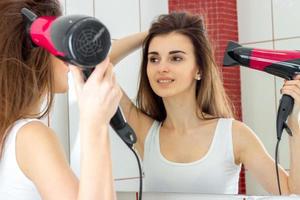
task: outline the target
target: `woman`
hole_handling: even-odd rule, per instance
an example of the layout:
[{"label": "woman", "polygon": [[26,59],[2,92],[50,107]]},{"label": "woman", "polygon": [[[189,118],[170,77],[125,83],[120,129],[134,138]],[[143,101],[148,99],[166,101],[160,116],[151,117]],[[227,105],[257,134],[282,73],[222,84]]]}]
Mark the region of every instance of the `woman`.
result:
[{"label": "woman", "polygon": [[[195,16],[185,13],[172,13],[167,15],[162,15],[151,25],[148,35],[142,33],[116,41],[113,45],[111,56],[112,61],[116,63],[130,52],[137,48],[143,42],[143,51],[139,86],[136,107],[125,94],[121,101],[121,106],[127,120],[136,132],[138,139],[136,147],[143,159],[145,178],[145,190],[150,191],[217,193],[227,194],[238,193],[238,182],[241,163],[252,173],[267,191],[273,194],[278,194],[278,191],[274,161],[268,154],[259,140],[252,131],[243,123],[233,119],[231,105],[225,93],[202,20],[199,16]],[[282,194],[300,193],[300,134],[298,118],[300,102],[300,76],[296,76],[294,80],[286,81],[281,93],[291,95],[295,100],[295,106],[293,112],[287,121],[294,135],[290,139],[291,161],[290,165],[291,169],[289,175],[281,166],[279,170]]]},{"label": "woman", "polygon": [[[56,0],[6,0],[0,2],[0,46],[0,89],[1,93],[0,116],[0,148],[1,152],[0,163],[0,200],[28,200],[45,199],[49,200],[102,199],[115,199],[113,184],[108,136],[108,126],[110,119],[116,111],[117,106],[121,97],[121,91],[117,85],[112,70],[112,66],[107,59],[97,66],[94,72],[84,84],[81,71],[75,67],[71,67],[74,76],[80,111],[81,155],[81,181],[79,182],[69,167],[65,154],[54,133],[51,129],[42,123],[39,119],[48,114],[52,104],[54,93],[62,93],[68,91],[68,84],[67,75],[69,68],[66,64],[43,49],[37,47],[33,48],[29,45],[23,18],[20,12],[23,7],[28,8],[40,16],[61,16],[60,3]],[[41,105],[45,101],[46,105],[42,111]]]}]

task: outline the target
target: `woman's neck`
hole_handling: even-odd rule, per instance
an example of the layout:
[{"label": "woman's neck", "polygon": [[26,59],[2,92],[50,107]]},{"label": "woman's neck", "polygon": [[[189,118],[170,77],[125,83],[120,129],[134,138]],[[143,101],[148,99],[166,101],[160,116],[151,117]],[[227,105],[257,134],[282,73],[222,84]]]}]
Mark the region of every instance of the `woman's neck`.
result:
[{"label": "woman's neck", "polygon": [[171,129],[181,130],[185,130],[191,128],[199,126],[201,119],[198,117],[201,112],[197,104],[195,97],[184,96],[186,97],[182,98],[184,97],[175,97],[165,98],[163,99],[164,105],[166,109],[167,116],[164,122],[163,123],[163,127]]}]

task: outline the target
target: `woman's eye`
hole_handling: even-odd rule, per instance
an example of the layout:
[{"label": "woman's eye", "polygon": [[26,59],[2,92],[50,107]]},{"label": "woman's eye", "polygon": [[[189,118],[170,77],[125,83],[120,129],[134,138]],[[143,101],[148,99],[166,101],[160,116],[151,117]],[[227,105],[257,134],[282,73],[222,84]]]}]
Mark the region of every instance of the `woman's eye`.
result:
[{"label": "woman's eye", "polygon": [[171,61],[173,61],[177,62],[182,60],[182,58],[178,56],[173,56],[171,59]]},{"label": "woman's eye", "polygon": [[149,61],[153,63],[158,62],[159,59],[155,57],[151,57],[150,56]]}]

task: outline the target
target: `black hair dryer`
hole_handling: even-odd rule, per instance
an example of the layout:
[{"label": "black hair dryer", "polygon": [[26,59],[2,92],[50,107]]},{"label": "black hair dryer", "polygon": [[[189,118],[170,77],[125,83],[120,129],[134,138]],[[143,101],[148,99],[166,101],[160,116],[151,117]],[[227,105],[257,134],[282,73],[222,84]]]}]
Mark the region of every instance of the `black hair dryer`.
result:
[{"label": "black hair dryer", "polygon": [[[285,79],[290,80],[296,75],[300,73],[300,51],[284,50],[269,50],[265,49],[249,48],[243,47],[237,43],[233,42],[229,42],[225,53],[223,64],[225,66],[229,66],[240,65],[248,67],[254,69],[267,72],[271,74]],[[286,129],[287,133],[292,137],[292,133],[286,123],[288,117],[292,111],[294,104],[294,100],[291,96],[287,95],[283,95],[281,99],[277,114],[277,123],[276,127],[277,133],[277,139],[280,140],[282,135],[283,129]]]},{"label": "black hair dryer", "polygon": [[[21,11],[24,18],[27,33],[32,46],[37,46],[42,47],[55,56],[66,62],[67,62],[82,68],[87,79],[97,64],[103,61],[107,57],[111,44],[110,35],[108,30],[100,21],[93,17],[81,15],[73,15],[57,17],[51,16],[45,16],[37,17],[35,13],[24,7]],[[137,138],[132,128],[128,125],[123,116],[119,107],[117,111],[110,121],[110,125],[126,144],[130,147],[136,142]]]}]

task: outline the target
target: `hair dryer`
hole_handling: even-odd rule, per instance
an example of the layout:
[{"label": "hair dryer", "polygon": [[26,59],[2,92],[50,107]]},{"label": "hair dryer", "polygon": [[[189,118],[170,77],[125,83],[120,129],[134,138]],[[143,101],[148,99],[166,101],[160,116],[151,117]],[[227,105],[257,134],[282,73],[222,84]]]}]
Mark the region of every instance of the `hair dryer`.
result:
[{"label": "hair dryer", "polygon": [[[47,16],[37,17],[33,12],[26,8],[22,8],[21,12],[24,18],[27,33],[29,37],[31,45],[42,47],[55,56],[66,62],[67,62],[82,68],[86,78],[90,75],[95,66],[106,58],[111,46],[110,35],[108,29],[97,19],[92,17],[81,15],[73,15],[57,17]],[[112,127],[126,144],[131,147],[136,141],[136,135],[132,129],[125,120],[119,107],[109,123]]]},{"label": "hair dryer", "polygon": [[[254,69],[266,72],[279,77],[290,80],[297,74],[300,72],[300,51],[276,50],[272,50],[242,47],[242,46],[234,42],[229,42],[225,54],[223,64],[225,66],[242,65]],[[283,129],[286,129],[287,133],[292,137],[292,133],[286,123],[286,121],[288,116],[291,112],[294,104],[294,100],[291,96],[287,95],[283,95],[280,101],[279,109],[277,113],[277,139],[280,141]]]}]

